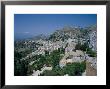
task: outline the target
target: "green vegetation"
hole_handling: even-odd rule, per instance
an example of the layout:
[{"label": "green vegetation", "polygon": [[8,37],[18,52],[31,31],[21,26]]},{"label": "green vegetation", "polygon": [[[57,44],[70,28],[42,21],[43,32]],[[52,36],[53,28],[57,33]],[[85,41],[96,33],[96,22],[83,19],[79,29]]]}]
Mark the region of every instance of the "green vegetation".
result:
[{"label": "green vegetation", "polygon": [[54,51],[50,53],[47,51],[45,51],[45,55],[37,55],[33,58],[36,58],[33,60],[38,60],[34,62],[33,65],[32,65],[35,70],[40,70],[43,66],[45,63],[47,66],[52,65],[54,67],[60,64],[59,63],[59,62],[62,57],[61,54],[64,54],[64,49],[62,48],[57,49],[59,50],[54,50]]},{"label": "green vegetation", "polygon": [[52,71],[47,71],[47,70],[43,72],[44,73],[40,75],[43,76],[62,76],[66,74],[70,75],[71,76],[81,76],[82,74],[86,69],[86,62],[85,61],[80,63],[74,63],[68,64],[63,68],[58,67],[60,66],[56,66],[55,69],[54,67]]},{"label": "green vegetation", "polygon": [[79,41],[75,48],[77,50],[87,51],[89,48],[88,43],[81,44]]},{"label": "green vegetation", "polygon": [[32,49],[25,49],[27,50],[20,51],[20,52],[16,50],[15,52],[14,50],[14,53],[15,57],[20,58],[27,56],[27,54],[28,54],[32,53]]},{"label": "green vegetation", "polygon": [[[15,65],[14,70],[14,75],[17,76],[24,76],[29,75],[33,73],[33,70],[40,70],[44,65],[45,64],[46,66],[50,66],[54,67],[52,69],[52,71],[46,71],[48,70],[44,71],[44,73],[40,75],[42,76],[61,76],[67,74],[69,74],[71,76],[76,76],[80,75],[85,71],[86,67],[86,63],[84,62],[80,63],[76,63],[68,64],[64,67],[62,68],[59,67],[59,62],[62,57],[61,54],[64,54],[65,50],[64,52],[64,48],[59,48],[58,50],[54,50],[54,51],[50,53],[47,51],[45,51],[45,55],[37,55],[33,57],[28,59],[28,61],[26,60],[21,60],[23,61],[19,60],[23,57],[22,56],[20,53],[15,52],[15,58],[14,67]],[[31,65],[28,64],[31,62],[33,61],[35,62]]]},{"label": "green vegetation", "polygon": [[44,73],[40,75],[42,76],[56,76],[56,72],[47,70],[43,72]]},{"label": "green vegetation", "polygon": [[59,62],[62,57],[60,54],[64,54],[64,49],[63,48],[61,49],[55,50],[51,53],[49,57],[50,57],[51,61],[50,59],[50,63],[53,63],[51,65],[54,67],[60,64],[59,63]]},{"label": "green vegetation", "polygon": [[[54,51],[50,53],[47,51],[45,51],[45,55],[40,55],[42,54],[34,56],[30,58],[30,56],[28,60],[21,60],[23,61],[19,60],[25,56],[20,52],[16,52],[16,50],[14,54],[15,59],[14,64],[15,68],[14,69],[14,75],[25,76],[28,74],[32,74],[33,71],[31,70],[39,70],[43,67],[44,63],[46,66],[51,66],[49,65],[53,66],[54,69],[58,64],[59,66],[59,62],[62,57],[61,54],[64,54],[65,50],[64,52],[64,48],[58,48],[58,50],[54,50]],[[31,63],[32,61],[36,61],[31,65],[29,65],[30,61]]]},{"label": "green vegetation", "polygon": [[67,74],[71,76],[78,76],[83,75],[81,74],[85,71],[86,67],[86,62],[85,61],[81,63],[76,63],[68,64],[65,66],[63,70],[65,74]]},{"label": "green vegetation", "polygon": [[78,42],[78,43],[75,48],[75,50],[80,50],[84,51],[88,54],[89,54],[90,57],[96,57],[97,55],[97,53],[90,48],[89,47],[88,43],[86,43],[82,44]]},{"label": "green vegetation", "polygon": [[14,67],[15,65],[14,70],[14,75],[17,76],[26,76],[27,74],[28,65],[27,67],[28,63],[29,62],[22,60],[22,61],[16,58],[15,57],[14,63]]},{"label": "green vegetation", "polygon": [[97,56],[97,52],[94,51],[90,49],[88,49],[87,51],[87,55],[88,53],[90,57],[96,57]]},{"label": "green vegetation", "polygon": [[43,44],[37,43],[36,44],[36,45],[41,46],[43,46]]},{"label": "green vegetation", "polygon": [[[51,65],[53,68],[54,70],[56,67],[57,65],[58,67],[60,59],[62,58],[61,54],[64,54],[65,50],[64,52],[64,48],[58,48],[58,50],[55,50],[49,54],[49,52],[47,51],[45,51],[45,56],[41,56],[39,59],[39,61],[37,61],[31,66],[34,66],[36,70],[40,70],[43,66],[45,63],[48,67],[49,66]],[[48,75],[52,73],[54,75],[55,72],[53,71],[47,71],[43,73],[46,73]],[[49,72],[49,73],[48,74],[48,72]],[[55,73],[55,75],[56,75],[56,74]]]}]

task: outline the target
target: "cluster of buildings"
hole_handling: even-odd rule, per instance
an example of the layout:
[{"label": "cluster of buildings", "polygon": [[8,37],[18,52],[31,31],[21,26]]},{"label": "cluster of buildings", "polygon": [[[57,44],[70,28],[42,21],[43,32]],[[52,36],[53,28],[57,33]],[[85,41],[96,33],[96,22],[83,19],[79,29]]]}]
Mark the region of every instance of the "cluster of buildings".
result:
[{"label": "cluster of buildings", "polygon": [[[68,40],[64,41],[59,41],[53,42],[49,40],[48,41],[40,39],[41,40],[31,41],[31,42],[39,45],[36,45],[37,48],[38,49],[28,55],[24,58],[23,58],[24,60],[29,58],[30,57],[41,54],[44,55],[45,55],[45,51],[48,51],[49,53],[55,50],[58,50],[58,48],[65,48],[65,53],[64,57],[60,60],[59,65],[61,68],[65,66],[67,63],[80,62],[85,61],[85,60],[91,63],[91,66],[96,69],[97,69],[97,61],[95,57],[89,57],[87,54],[80,50],[75,50],[75,47],[78,41],[77,39],[73,39],[69,38]],[[45,70],[50,70],[53,68],[51,67],[45,67],[47,66],[43,67],[41,71],[40,70],[34,71],[33,70],[33,75],[39,75]],[[31,65],[35,62],[34,61],[29,64]]]},{"label": "cluster of buildings", "polygon": [[59,50],[57,49],[63,47],[64,48],[66,44],[62,41],[50,42],[52,41],[42,41],[42,43],[43,45],[38,47],[38,51],[37,49],[38,54],[43,54],[44,55],[46,50],[47,51],[49,52],[49,53],[55,50]]},{"label": "cluster of buildings", "polygon": [[47,70],[50,71],[52,70],[52,66],[48,67],[46,66],[44,66],[40,69],[42,70],[36,70],[38,71],[33,70],[33,72],[32,76],[38,76],[42,74],[43,72]]}]

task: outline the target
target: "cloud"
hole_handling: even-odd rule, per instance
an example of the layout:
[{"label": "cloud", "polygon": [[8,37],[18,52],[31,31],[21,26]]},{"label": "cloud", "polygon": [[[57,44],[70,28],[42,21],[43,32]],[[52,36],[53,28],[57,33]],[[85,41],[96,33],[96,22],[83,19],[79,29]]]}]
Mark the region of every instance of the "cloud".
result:
[{"label": "cloud", "polygon": [[24,32],[22,33],[28,34],[30,32]]},{"label": "cloud", "polygon": [[19,34],[29,34],[31,32],[16,32]]}]

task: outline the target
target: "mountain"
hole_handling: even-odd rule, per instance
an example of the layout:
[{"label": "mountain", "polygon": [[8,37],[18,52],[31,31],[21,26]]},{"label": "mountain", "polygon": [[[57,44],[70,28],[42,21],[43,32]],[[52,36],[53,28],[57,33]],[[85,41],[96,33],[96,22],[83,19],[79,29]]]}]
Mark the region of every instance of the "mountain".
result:
[{"label": "mountain", "polygon": [[30,40],[38,40],[43,39],[41,40],[46,40],[50,37],[49,36],[42,34],[40,34],[38,35],[27,39]]},{"label": "mountain", "polygon": [[92,50],[96,51],[97,49],[96,44],[97,46],[97,26],[96,25],[92,25],[84,28],[77,27],[65,26],[64,28],[57,30],[52,34],[49,36],[49,40],[54,41],[64,41],[69,39],[69,38],[78,40],[79,41],[83,44],[85,42],[87,42],[88,43],[90,48],[92,48]]},{"label": "mountain", "polygon": [[88,35],[90,40],[89,47],[93,49],[92,50],[96,51],[97,49],[97,28],[98,27],[94,26],[90,28],[90,31]]},{"label": "mountain", "polygon": [[97,26],[95,25],[90,25],[92,26],[85,27],[82,32],[83,36],[83,37],[85,40],[89,40],[89,44],[88,42],[90,48],[92,48],[92,50],[96,51],[97,49]]},{"label": "mountain", "polygon": [[[89,47],[90,48],[94,51],[98,50],[97,49],[97,27],[96,25],[92,25],[87,27],[82,28],[80,27],[66,26],[61,29],[56,30],[55,32],[47,36],[43,34],[40,34],[36,36],[26,39],[25,38],[24,43],[25,41],[30,44],[29,41],[33,42],[31,41],[33,41],[36,46],[36,40],[40,40],[41,39],[45,41],[50,41],[54,42],[59,41],[59,42],[61,41],[65,42],[69,40],[67,39],[71,39],[74,40],[77,45],[78,43],[78,42],[82,44],[87,43],[88,43]],[[23,43],[22,40],[21,43]]]},{"label": "mountain", "polygon": [[69,25],[67,28],[67,26],[63,28],[55,31],[54,33],[50,35],[49,39],[53,41],[57,41],[62,40],[63,41],[69,39],[67,38],[72,38],[72,39],[77,37],[77,36],[81,34],[80,29],[80,28],[69,27]]}]

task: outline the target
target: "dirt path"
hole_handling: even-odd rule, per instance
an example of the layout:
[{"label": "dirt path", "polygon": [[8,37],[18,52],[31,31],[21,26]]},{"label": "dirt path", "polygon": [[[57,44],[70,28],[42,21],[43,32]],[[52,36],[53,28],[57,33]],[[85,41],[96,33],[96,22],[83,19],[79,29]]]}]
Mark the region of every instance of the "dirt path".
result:
[{"label": "dirt path", "polygon": [[97,70],[92,67],[91,68],[91,63],[90,62],[86,62],[86,76],[97,76]]},{"label": "dirt path", "polygon": [[[75,52],[70,52],[66,53],[62,59],[61,58],[59,65],[60,63],[60,67],[62,67],[66,65],[66,63],[71,62],[72,64],[73,60],[73,59],[67,60],[65,59],[68,57],[70,56],[68,55],[73,55],[73,57],[76,57],[82,55],[80,56],[84,56],[84,53],[82,51],[78,50]],[[81,62],[82,60],[81,59],[79,60],[74,58],[74,63],[75,62]]]}]

